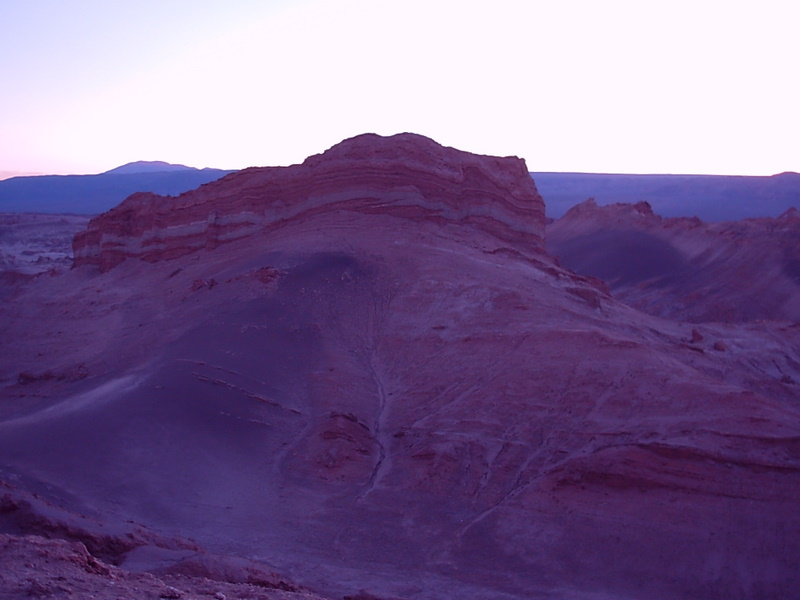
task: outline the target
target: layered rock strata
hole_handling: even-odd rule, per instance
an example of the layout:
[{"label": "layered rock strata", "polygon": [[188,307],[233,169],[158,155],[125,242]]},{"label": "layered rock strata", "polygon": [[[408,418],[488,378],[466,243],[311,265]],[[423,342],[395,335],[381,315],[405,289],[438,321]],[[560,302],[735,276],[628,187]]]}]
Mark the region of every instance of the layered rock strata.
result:
[{"label": "layered rock strata", "polygon": [[319,211],[381,212],[411,219],[432,219],[447,223],[485,228],[501,239],[532,251],[542,251],[544,235],[544,205],[529,175],[524,161],[515,157],[500,158],[477,155],[445,147],[423,136],[405,133],[389,137],[367,134],[347,140],[294,166],[245,169],[175,198],[148,193],[134,194],[118,206],[91,221],[87,230],[77,235],[74,241],[75,266],[94,264],[105,270],[132,256],[149,262],[169,259],[281,227],[286,221]]}]

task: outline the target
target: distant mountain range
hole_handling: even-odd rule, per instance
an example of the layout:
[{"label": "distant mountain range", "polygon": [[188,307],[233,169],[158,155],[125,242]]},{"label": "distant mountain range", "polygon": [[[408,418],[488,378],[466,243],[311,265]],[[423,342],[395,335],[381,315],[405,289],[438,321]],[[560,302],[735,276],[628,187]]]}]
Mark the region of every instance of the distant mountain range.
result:
[{"label": "distant mountain range", "polygon": [[[600,205],[647,201],[657,213],[666,217],[696,216],[705,221],[730,221],[756,217],[776,217],[792,207],[800,207],[800,173],[791,172],[771,176],[648,175],[531,172],[537,187],[545,202],[548,218],[560,218],[572,207],[592,197]],[[112,208],[134,192],[151,192],[163,195],[178,195],[229,174],[234,171],[208,168],[201,169],[158,161],[138,161],[121,166],[97,175],[54,175],[17,177],[0,181],[0,212],[29,212],[59,214],[99,214]]]},{"label": "distant mountain range", "polygon": [[87,214],[97,214],[107,211],[135,192],[152,192],[164,195],[177,195],[217,179],[234,171],[207,168],[200,169],[157,161],[138,161],[121,166],[101,174],[91,175],[53,175],[16,177],[0,181],[0,212],[21,212]]},{"label": "distant mountain range", "polygon": [[594,198],[598,205],[647,201],[657,213],[666,217],[698,217],[705,221],[730,221],[756,217],[776,217],[793,207],[800,207],[800,173],[790,172],[769,176],[654,175],[533,172],[532,177],[545,201],[548,218],[560,218],[572,207],[590,198]]},{"label": "distant mountain range", "polygon": [[132,174],[151,173],[155,172],[197,170],[197,169],[180,164],[173,164],[162,161],[137,161],[112,169],[104,173],[107,175],[113,174],[117,175],[126,174]]}]

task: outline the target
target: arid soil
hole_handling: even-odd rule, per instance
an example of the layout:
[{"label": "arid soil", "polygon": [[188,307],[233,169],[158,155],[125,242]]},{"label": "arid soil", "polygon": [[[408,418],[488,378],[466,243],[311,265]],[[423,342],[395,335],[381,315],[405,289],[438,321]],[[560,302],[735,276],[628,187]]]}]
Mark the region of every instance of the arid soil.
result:
[{"label": "arid soil", "polygon": [[[201,598],[206,591],[237,597],[218,573],[237,560],[275,574],[272,579],[333,598],[436,599],[674,599],[793,598],[800,587],[800,327],[788,321],[695,324],[645,314],[611,297],[604,282],[562,268],[544,249],[544,205],[521,160],[473,156],[407,133],[390,138],[359,136],[291,168],[245,170],[174,199],[138,195],[93,221],[75,240],[76,268],[9,284],[0,312],[0,477],[7,482],[1,521],[14,594],[30,575],[26,564],[38,565],[43,586],[79,596],[79,582],[54,584],[49,578],[80,571],[100,589],[114,578],[90,572],[95,563],[131,587],[127,597],[150,597],[163,584]],[[197,555],[208,557],[189,583],[163,570]]]}]

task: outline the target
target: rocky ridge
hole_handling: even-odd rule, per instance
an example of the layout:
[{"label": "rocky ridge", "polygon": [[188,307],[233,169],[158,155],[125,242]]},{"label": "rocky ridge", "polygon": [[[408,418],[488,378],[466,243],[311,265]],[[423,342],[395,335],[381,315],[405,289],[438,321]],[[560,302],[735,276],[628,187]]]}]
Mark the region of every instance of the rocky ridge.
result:
[{"label": "rocky ridge", "polygon": [[647,202],[599,206],[591,199],[576,206],[547,228],[548,249],[567,267],[582,274],[606,280],[616,298],[650,314],[693,322],[744,322],[760,320],[800,321],[800,214],[794,207],[776,218],[765,217],[732,222],[705,223],[696,218],[665,218],[655,214]]}]

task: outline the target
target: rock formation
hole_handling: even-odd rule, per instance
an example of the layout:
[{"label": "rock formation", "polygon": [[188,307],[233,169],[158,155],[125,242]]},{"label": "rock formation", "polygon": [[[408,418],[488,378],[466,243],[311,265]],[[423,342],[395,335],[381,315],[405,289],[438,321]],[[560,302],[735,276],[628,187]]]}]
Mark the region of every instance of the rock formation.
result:
[{"label": "rock formation", "polygon": [[498,238],[525,248],[538,249],[543,247],[544,206],[520,159],[479,156],[443,147],[422,136],[404,134],[386,138],[367,134],[346,141],[296,166],[246,169],[173,199],[148,193],[134,194],[117,207],[92,220],[87,230],[75,238],[75,265],[96,264],[107,270],[130,256],[149,261],[168,259],[281,227],[284,223],[322,211],[378,212],[413,219],[437,220],[446,223],[487,228]]},{"label": "rock formation", "polygon": [[599,206],[591,199],[570,210],[565,216],[548,226],[547,236],[549,252],[559,257],[563,265],[585,275],[598,277],[606,281],[617,298],[650,314],[694,322],[776,320],[800,321],[800,216],[795,208],[776,218],[763,218],[708,224],[694,218],[662,218],[654,213],[647,202]]},{"label": "rock formation", "polygon": [[[136,196],[96,220],[75,240],[76,269],[19,284],[0,307],[0,477],[106,529],[132,522],[166,539],[189,538],[210,554],[246,557],[331,597],[412,599],[645,598],[650,599],[792,597],[800,586],[800,405],[800,328],[787,323],[690,325],[649,316],[611,298],[600,283],[562,268],[543,252],[543,207],[521,160],[471,156],[409,134],[388,138],[361,135],[295,167],[247,170],[176,198]],[[122,568],[148,555],[134,548],[119,557]]]}]

